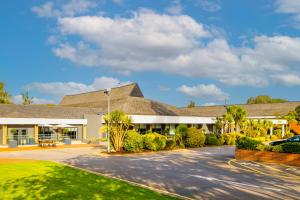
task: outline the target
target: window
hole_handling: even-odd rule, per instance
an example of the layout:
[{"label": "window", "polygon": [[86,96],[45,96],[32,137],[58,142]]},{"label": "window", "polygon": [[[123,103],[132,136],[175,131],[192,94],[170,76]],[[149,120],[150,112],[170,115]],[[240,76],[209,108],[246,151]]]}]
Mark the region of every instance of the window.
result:
[{"label": "window", "polygon": [[77,135],[78,131],[78,128],[64,128],[63,133],[63,137],[66,138],[75,139],[79,138],[77,137],[78,133]]}]

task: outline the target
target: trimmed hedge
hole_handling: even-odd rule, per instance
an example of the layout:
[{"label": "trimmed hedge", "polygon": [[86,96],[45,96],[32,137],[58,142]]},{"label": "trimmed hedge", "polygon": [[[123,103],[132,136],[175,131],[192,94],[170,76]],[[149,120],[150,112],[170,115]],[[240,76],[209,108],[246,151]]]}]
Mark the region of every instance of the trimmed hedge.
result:
[{"label": "trimmed hedge", "polygon": [[266,145],[262,144],[261,142],[249,137],[245,137],[237,140],[237,142],[236,147],[239,149],[256,150],[263,151],[269,151],[283,153],[289,153],[300,154],[300,143],[296,142],[289,142],[274,146]]},{"label": "trimmed hedge", "polygon": [[192,127],[193,128],[189,128],[188,130],[186,139],[185,144],[186,147],[200,147],[204,146],[205,140],[205,135],[201,129],[199,129]]},{"label": "trimmed hedge", "polygon": [[280,145],[278,145],[282,147],[282,151],[285,153],[298,153],[299,155],[300,151],[300,143],[296,142],[287,142],[289,143],[284,143]]},{"label": "trimmed hedge", "polygon": [[140,151],[143,147],[143,137],[139,133],[134,130],[129,130],[128,132],[127,130],[124,140],[124,149],[127,151],[132,152],[136,152]]},{"label": "trimmed hedge", "polygon": [[215,134],[207,134],[206,137],[205,141],[205,145],[220,145],[220,141],[219,140]]},{"label": "trimmed hedge", "polygon": [[154,151],[158,151],[164,149],[166,145],[167,137],[157,133],[149,133],[143,136],[144,144],[144,149],[146,149]]},{"label": "trimmed hedge", "polygon": [[236,142],[236,147],[239,149],[253,150],[257,150],[258,145],[260,145],[263,143],[261,142],[248,137],[240,137],[242,138],[238,138]]}]

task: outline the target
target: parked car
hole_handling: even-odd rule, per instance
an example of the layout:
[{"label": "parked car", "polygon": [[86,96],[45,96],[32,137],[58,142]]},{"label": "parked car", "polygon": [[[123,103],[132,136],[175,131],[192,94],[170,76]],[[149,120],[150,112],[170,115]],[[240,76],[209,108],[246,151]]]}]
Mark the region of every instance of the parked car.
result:
[{"label": "parked car", "polygon": [[282,144],[288,142],[299,142],[300,144],[300,135],[295,135],[297,136],[294,136],[290,138],[282,140],[277,141],[273,141],[269,143],[271,146],[274,146]]}]

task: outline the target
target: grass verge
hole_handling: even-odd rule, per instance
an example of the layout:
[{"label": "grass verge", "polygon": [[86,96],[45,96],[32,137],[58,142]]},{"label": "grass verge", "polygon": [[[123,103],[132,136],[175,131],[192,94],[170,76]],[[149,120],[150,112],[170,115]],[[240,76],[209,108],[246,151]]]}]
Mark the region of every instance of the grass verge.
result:
[{"label": "grass verge", "polygon": [[93,174],[69,167],[64,165],[46,161],[28,161],[23,160],[10,162],[8,159],[4,162],[0,162],[0,193],[1,199],[46,199],[48,200],[53,199],[57,200],[62,199],[120,199],[151,199],[155,200],[166,199],[176,199],[144,188],[137,187],[121,181]]}]

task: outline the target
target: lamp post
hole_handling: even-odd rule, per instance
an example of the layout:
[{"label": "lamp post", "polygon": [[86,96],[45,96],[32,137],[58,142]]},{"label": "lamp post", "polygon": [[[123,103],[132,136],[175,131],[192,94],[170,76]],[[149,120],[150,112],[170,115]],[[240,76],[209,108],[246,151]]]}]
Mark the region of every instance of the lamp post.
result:
[{"label": "lamp post", "polygon": [[109,153],[110,151],[110,96],[111,88],[107,88],[109,89],[105,89],[104,92],[107,96],[108,104],[108,123],[107,138],[108,143],[107,150]]}]

